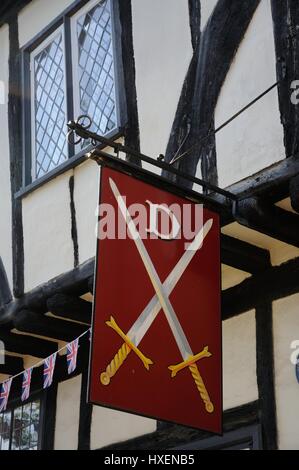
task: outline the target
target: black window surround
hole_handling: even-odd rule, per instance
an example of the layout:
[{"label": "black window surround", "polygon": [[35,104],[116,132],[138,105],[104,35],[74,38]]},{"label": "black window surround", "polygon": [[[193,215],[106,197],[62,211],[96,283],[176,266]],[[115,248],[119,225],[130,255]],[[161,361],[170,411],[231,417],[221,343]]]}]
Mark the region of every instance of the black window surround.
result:
[{"label": "black window surround", "polygon": [[[21,50],[21,58],[22,68],[21,72],[22,80],[22,90],[23,94],[22,103],[22,119],[23,169],[23,183],[15,195],[15,198],[22,198],[41,186],[72,168],[76,167],[84,161],[87,153],[91,150],[92,146],[88,146],[82,150],[77,145],[76,147],[69,145],[69,153],[70,157],[58,166],[39,178],[32,181],[32,171],[31,167],[32,163],[31,128],[31,84],[30,61],[32,52],[37,48],[51,35],[60,28],[64,29],[65,50],[70,50],[70,44],[72,35],[71,26],[72,17],[89,3],[93,5],[92,0],[76,0],[43,30],[25,45]],[[123,129],[127,120],[126,99],[124,89],[124,81],[122,57],[121,26],[119,17],[118,4],[118,0],[110,0],[111,4],[111,12],[113,43],[113,55],[115,74],[115,91],[117,122],[117,127],[106,135],[107,138],[116,139],[124,135]],[[65,59],[66,87],[67,121],[79,117],[73,115],[74,111],[73,100],[73,74],[72,53],[67,53]]]},{"label": "black window surround", "polygon": [[[24,402],[19,398],[10,402],[8,407],[6,411],[1,414],[10,414],[10,421],[9,438],[9,450],[13,450],[13,436],[15,429],[15,416],[16,410],[20,410],[20,409],[37,402],[39,403],[38,410],[39,408],[38,431],[38,437],[36,445],[30,447],[37,447],[36,451],[37,450],[41,450],[43,446],[44,435],[45,431],[45,414],[46,410],[45,405],[45,394],[41,392],[33,392],[28,400]],[[32,409],[31,407],[30,418],[30,425],[34,423],[31,422],[32,416]],[[27,427],[22,425],[21,424],[20,429],[22,433],[22,429]]]},{"label": "black window surround", "polygon": [[175,447],[174,450],[262,450],[261,426],[258,424],[244,427],[227,432],[222,436],[212,436],[212,437],[194,441],[184,445]]}]

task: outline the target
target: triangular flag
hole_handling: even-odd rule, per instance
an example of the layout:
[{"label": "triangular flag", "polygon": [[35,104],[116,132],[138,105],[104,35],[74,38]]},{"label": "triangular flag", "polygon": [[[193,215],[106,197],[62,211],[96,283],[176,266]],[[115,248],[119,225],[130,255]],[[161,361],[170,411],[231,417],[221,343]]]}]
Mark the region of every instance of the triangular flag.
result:
[{"label": "triangular flag", "polygon": [[30,369],[25,370],[23,374],[22,390],[22,394],[21,398],[23,402],[27,400],[29,398],[30,392],[31,383],[32,373],[33,368],[28,368]]},{"label": "triangular flag", "polygon": [[0,412],[5,411],[7,407],[9,397],[12,381],[13,379],[11,378],[1,384],[0,393]]},{"label": "triangular flag", "polygon": [[67,356],[68,374],[72,374],[75,370],[77,365],[77,357],[79,345],[79,338],[72,342],[67,345]]},{"label": "triangular flag", "polygon": [[43,387],[44,389],[48,388],[52,384],[56,361],[57,353],[54,353],[54,354],[47,358],[44,362],[44,370],[43,374],[44,380]]}]

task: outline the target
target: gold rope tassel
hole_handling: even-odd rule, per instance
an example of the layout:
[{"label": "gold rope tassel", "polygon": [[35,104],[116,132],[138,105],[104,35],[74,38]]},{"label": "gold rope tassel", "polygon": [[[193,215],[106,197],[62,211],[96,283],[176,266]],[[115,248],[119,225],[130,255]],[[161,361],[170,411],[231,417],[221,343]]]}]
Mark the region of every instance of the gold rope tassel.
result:
[{"label": "gold rope tassel", "polygon": [[111,379],[117,372],[128,356],[131,350],[125,342],[120,349],[118,351],[110,363],[107,367],[105,372],[103,372],[100,376],[101,383],[106,386],[110,384]]},{"label": "gold rope tassel", "polygon": [[189,366],[189,369],[191,373],[201,397],[205,405],[206,410],[209,414],[214,412],[214,406],[210,399],[208,392],[206,388],[203,380],[196,364],[194,364]]}]

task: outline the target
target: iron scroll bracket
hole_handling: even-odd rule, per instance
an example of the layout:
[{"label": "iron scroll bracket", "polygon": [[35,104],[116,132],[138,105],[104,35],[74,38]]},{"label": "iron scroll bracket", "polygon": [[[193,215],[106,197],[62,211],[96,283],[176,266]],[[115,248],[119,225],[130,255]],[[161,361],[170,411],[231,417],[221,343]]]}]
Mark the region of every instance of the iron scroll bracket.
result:
[{"label": "iron scroll bracket", "polygon": [[[238,199],[237,195],[216,186],[208,182],[189,174],[185,173],[166,162],[160,157],[156,159],[143,154],[127,146],[113,140],[100,135],[90,130],[91,124],[91,119],[86,116],[80,116],[77,121],[71,121],[67,124],[69,129],[68,136],[68,140],[72,143],[74,142],[79,143],[83,140],[89,140],[95,148],[90,151],[87,157],[92,159],[103,165],[104,160],[109,160],[114,159],[122,153],[126,155],[134,156],[142,162],[147,163],[155,167],[168,172],[190,182],[198,185],[205,189],[208,194],[209,199],[220,199],[222,203],[227,206],[231,206],[235,204]],[[108,148],[112,148],[115,154],[115,157],[108,153],[102,150],[107,147]],[[82,124],[82,120],[87,119],[89,119],[89,126]],[[137,165],[126,162],[131,166],[137,168]]]}]

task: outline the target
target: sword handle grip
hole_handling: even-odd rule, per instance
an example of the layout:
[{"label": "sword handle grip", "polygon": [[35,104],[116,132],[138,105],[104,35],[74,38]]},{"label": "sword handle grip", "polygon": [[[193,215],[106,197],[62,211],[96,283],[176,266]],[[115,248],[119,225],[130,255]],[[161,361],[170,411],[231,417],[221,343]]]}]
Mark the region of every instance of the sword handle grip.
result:
[{"label": "sword handle grip", "polygon": [[106,369],[105,372],[101,373],[100,378],[102,385],[106,386],[110,384],[111,379],[117,372],[128,356],[131,350],[125,342],[115,355],[114,357]]},{"label": "sword handle grip", "polygon": [[214,406],[209,396],[208,392],[206,388],[203,380],[196,364],[194,364],[189,366],[189,369],[191,373],[198,390],[203,401],[205,405],[206,410],[209,414],[214,412]]}]

